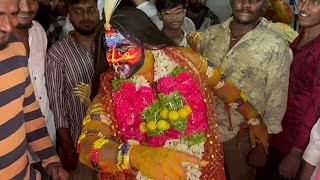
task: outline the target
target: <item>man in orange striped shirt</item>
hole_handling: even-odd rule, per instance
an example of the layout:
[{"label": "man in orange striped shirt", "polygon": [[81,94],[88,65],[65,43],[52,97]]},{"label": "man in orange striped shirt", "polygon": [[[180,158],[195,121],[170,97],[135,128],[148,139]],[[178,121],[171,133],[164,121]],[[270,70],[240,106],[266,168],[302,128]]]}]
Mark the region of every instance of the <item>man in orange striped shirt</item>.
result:
[{"label": "man in orange striped shirt", "polygon": [[68,176],[67,172],[63,169],[50,139],[38,104],[35,98],[27,66],[26,51],[22,43],[18,42],[16,38],[10,35],[13,29],[18,23],[17,15],[19,11],[19,0],[0,0],[0,148],[0,179],[40,179],[40,173],[33,169],[28,162],[27,153],[27,144],[29,144],[32,150],[37,153],[38,157],[42,160],[42,164],[50,176],[55,180],[67,180]]}]

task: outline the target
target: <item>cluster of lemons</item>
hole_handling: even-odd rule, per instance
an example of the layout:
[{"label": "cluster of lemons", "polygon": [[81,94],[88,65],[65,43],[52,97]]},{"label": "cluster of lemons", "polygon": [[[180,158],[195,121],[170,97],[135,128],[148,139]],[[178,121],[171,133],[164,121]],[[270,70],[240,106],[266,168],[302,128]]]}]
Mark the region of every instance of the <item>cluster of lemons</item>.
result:
[{"label": "cluster of lemons", "polygon": [[170,127],[170,122],[172,122],[176,121],[180,118],[183,119],[187,119],[189,115],[192,111],[191,107],[189,105],[185,105],[177,111],[175,110],[162,109],[160,112],[160,117],[161,119],[157,121],[158,122],[152,120],[147,122],[142,122],[139,127],[140,131],[143,133],[147,132],[148,131],[153,131],[157,129],[161,131],[167,131]]}]

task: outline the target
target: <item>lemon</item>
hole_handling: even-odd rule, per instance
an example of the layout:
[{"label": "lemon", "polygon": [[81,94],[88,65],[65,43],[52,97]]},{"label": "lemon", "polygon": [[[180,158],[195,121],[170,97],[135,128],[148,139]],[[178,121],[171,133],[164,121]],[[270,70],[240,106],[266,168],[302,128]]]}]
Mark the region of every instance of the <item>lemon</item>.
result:
[{"label": "lemon", "polygon": [[168,117],[169,110],[165,109],[162,109],[160,112],[160,116],[162,120],[163,118],[165,121]]},{"label": "lemon", "polygon": [[163,120],[159,120],[157,123],[157,129],[161,131],[165,131],[169,129],[170,127],[170,125],[167,121]]},{"label": "lemon", "polygon": [[139,128],[140,132],[144,133],[147,132],[146,124],[147,123],[143,122],[139,125]]},{"label": "lemon", "polygon": [[176,121],[179,117],[179,113],[177,111],[173,110],[169,111],[168,115],[168,119],[171,121]]},{"label": "lemon", "polygon": [[187,110],[188,116],[192,111],[191,107],[188,105],[184,105],[183,108]]},{"label": "lemon", "polygon": [[178,111],[179,117],[183,119],[186,119],[188,117],[188,113],[189,114],[187,109],[185,108],[180,108]]},{"label": "lemon", "polygon": [[152,131],[154,131],[157,127],[156,123],[154,122],[156,121],[148,121],[146,124],[146,126],[147,130]]}]

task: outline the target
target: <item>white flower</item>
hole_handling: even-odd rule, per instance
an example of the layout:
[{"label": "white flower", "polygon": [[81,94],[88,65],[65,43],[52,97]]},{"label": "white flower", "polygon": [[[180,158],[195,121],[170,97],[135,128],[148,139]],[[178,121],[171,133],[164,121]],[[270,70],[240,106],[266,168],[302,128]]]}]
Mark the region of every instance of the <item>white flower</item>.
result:
[{"label": "white flower", "polygon": [[232,103],[230,103],[229,106],[233,109],[237,109],[239,104],[234,102]]},{"label": "white flower", "polygon": [[133,83],[134,85],[135,83],[136,89],[139,89],[140,86],[150,86],[150,85],[147,81],[145,77],[140,75],[133,75],[135,76],[131,77],[131,79]]},{"label": "white flower", "polygon": [[[156,82],[162,77],[170,75],[174,68],[178,66],[178,64],[165,55],[162,50],[154,50],[152,52],[154,56],[155,60],[154,67],[154,81]],[[204,151],[204,143],[193,145],[189,143],[183,139],[176,139],[174,140],[169,140],[165,143],[164,147],[179,151],[185,152],[198,157],[202,158]],[[182,166],[186,168],[187,172],[187,180],[196,180],[200,179],[201,174],[201,170],[198,165],[192,165],[194,164],[183,162]],[[132,79],[137,88],[138,88],[138,84],[141,85],[147,83],[146,80],[139,77],[135,77]],[[212,67],[208,67],[206,75],[210,78],[213,74],[214,69]],[[152,180],[142,175],[139,171],[138,174],[136,178],[138,180]]]},{"label": "white flower", "polygon": [[165,76],[168,76],[172,72],[174,68],[178,66],[178,64],[170,59],[170,58],[165,55],[162,50],[156,50],[152,51],[153,54],[155,59],[154,66],[154,81],[156,82],[161,78]]},{"label": "white flower", "polygon": [[213,68],[209,66],[208,67],[206,73],[207,77],[210,78],[213,76],[214,72],[214,68]]},{"label": "white flower", "polygon": [[215,87],[213,88],[218,89],[219,89],[224,86],[225,83],[220,81],[219,81]]}]

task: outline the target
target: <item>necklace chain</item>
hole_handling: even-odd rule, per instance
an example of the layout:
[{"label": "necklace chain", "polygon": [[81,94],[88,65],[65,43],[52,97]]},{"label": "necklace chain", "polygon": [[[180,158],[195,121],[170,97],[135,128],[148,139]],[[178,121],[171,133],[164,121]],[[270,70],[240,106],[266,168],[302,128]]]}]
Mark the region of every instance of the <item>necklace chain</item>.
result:
[{"label": "necklace chain", "polygon": [[233,41],[238,39],[240,37],[244,36],[246,33],[241,34],[237,36],[234,36],[234,35],[231,29],[230,30],[231,40],[233,40]]}]

